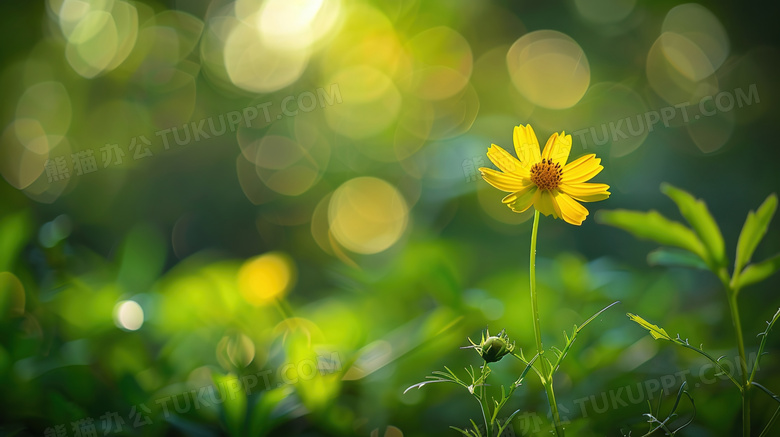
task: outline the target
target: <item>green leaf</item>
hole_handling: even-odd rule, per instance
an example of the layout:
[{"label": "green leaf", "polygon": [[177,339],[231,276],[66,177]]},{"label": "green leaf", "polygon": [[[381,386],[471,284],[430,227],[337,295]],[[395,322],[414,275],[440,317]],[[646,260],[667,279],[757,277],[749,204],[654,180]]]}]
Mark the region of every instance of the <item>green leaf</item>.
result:
[{"label": "green leaf", "polygon": [[649,331],[649,332],[654,339],[663,339],[671,341],[674,341],[663,328],[661,328],[657,325],[652,324],[641,317],[635,314],[627,313],[627,315],[630,319]]},{"label": "green leaf", "polygon": [[285,420],[291,411],[298,407],[297,402],[286,402],[290,405],[285,405],[285,401],[290,399],[294,391],[292,387],[288,385],[268,390],[268,389],[262,391],[260,397],[252,409],[251,415],[249,419],[249,431],[247,435],[256,436],[264,436],[269,434],[273,428]]},{"label": "green leaf", "polygon": [[600,223],[617,227],[627,231],[637,237],[650,240],[665,245],[678,247],[693,253],[706,261],[707,255],[703,244],[692,230],[678,222],[670,220],[653,210],[646,212],[623,210],[600,210],[595,219]]},{"label": "green leaf", "polygon": [[661,191],[676,203],[682,215],[691,226],[698,236],[706,248],[712,262],[712,268],[725,267],[727,263],[724,240],[720,230],[716,222],[710,213],[704,201],[693,197],[690,193],[665,183],[661,185]]},{"label": "green leaf", "polygon": [[773,193],[764,201],[757,211],[750,211],[744,224],[740,234],[737,247],[734,276],[740,275],[744,266],[749,263],[756,248],[766,233],[769,224],[777,208],[777,196]]},{"label": "green leaf", "polygon": [[763,280],[780,270],[780,253],[771,258],[758,263],[748,265],[738,277],[737,286],[740,289]]},{"label": "green leaf", "polygon": [[241,380],[231,374],[223,375],[215,372],[211,375],[217,390],[223,384],[226,393],[225,400],[221,405],[226,427],[229,435],[234,436],[239,436],[243,435],[247,406],[247,398],[245,392],[241,386]]},{"label": "green leaf", "polygon": [[648,264],[653,265],[657,265],[669,267],[686,267],[706,270],[708,268],[705,262],[698,257],[687,251],[670,248],[660,248],[649,253],[647,257]]}]

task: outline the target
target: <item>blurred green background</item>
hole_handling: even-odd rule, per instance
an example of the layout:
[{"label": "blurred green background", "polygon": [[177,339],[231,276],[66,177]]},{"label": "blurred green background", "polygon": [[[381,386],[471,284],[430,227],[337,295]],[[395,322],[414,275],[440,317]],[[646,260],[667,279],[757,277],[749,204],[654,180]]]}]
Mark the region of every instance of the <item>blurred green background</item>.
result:
[{"label": "blurred green background", "polygon": [[[403,394],[404,389],[446,365],[457,372],[480,361],[473,351],[459,349],[488,325],[494,333],[503,328],[526,351],[533,349],[527,269],[531,211],[517,215],[499,202],[503,194],[480,179],[476,168],[490,164],[483,153],[492,142],[512,151],[512,127],[531,122],[541,142],[562,129],[574,136],[571,158],[596,152],[606,169],[593,181],[611,185],[611,199],[587,206],[592,213],[580,228],[546,217],[540,224],[538,274],[541,315],[546,345],[563,344],[562,333],[613,301],[622,301],[582,331],[555,385],[571,435],[642,435],[648,399],[658,400],[658,381],[672,394],[683,380],[667,376],[686,371],[698,416],[681,436],[737,435],[740,395],[692,353],[654,340],[623,315],[634,312],[736,364],[735,342],[724,292],[708,272],[648,266],[645,255],[656,247],[592,219],[598,209],[655,209],[679,221],[679,213],[657,187],[665,180],[704,198],[721,227],[731,255],[746,214],[780,186],[776,133],[780,90],[775,79],[780,59],[775,16],[762,5],[719,2],[705,4],[619,0],[531,2],[451,0],[167,0],[51,0],[2,3],[0,181],[0,413],[3,435],[450,435],[479,415],[478,405],[455,385],[435,385]],[[740,295],[748,352],[756,352],[759,333],[780,304],[776,276]],[[515,435],[545,434],[547,405],[540,384],[532,378],[517,391],[505,414],[520,408]],[[777,335],[771,338],[757,379],[769,388],[780,388]],[[753,420],[761,427],[776,409],[768,397],[755,393]],[[765,259],[778,251],[778,226],[774,223],[754,258]],[[522,368],[506,359],[493,367],[497,380],[509,383]]]}]

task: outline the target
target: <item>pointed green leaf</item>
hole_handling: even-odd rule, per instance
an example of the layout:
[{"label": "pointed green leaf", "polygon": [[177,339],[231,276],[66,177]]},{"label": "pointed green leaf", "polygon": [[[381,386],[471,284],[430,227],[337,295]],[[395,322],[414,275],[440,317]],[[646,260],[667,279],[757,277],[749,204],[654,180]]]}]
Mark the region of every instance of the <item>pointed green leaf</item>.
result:
[{"label": "pointed green leaf", "polygon": [[690,251],[706,261],[707,257],[706,251],[702,243],[693,231],[680,223],[666,218],[656,211],[645,212],[625,210],[600,210],[595,219],[600,223],[617,227],[627,231],[637,237],[654,241],[661,244],[678,247]]},{"label": "pointed green leaf", "polygon": [[751,264],[746,267],[738,278],[737,288],[741,289],[749,285],[762,281],[776,272],[780,269],[780,254],[773,256],[773,257],[759,263]]},{"label": "pointed green leaf", "polygon": [[750,211],[741,231],[738,242],[737,247],[735,266],[735,276],[739,275],[745,265],[749,263],[756,248],[766,233],[769,224],[777,208],[777,197],[774,193],[769,196],[755,212]]},{"label": "pointed green leaf", "polygon": [[663,339],[673,341],[673,339],[669,336],[665,330],[657,325],[653,325],[641,317],[635,314],[627,313],[627,315],[630,319],[649,331],[649,332],[654,339]]},{"label": "pointed green leaf", "polygon": [[704,201],[696,198],[688,192],[677,188],[669,184],[665,183],[661,185],[661,191],[673,200],[677,205],[682,215],[695,231],[699,238],[706,248],[712,262],[712,267],[724,267],[727,263],[724,240],[720,230],[716,222],[710,213]]},{"label": "pointed green leaf", "polygon": [[705,262],[695,255],[687,251],[670,248],[660,248],[649,253],[647,257],[648,264],[653,265],[657,265],[669,267],[686,267],[706,270],[708,268]]},{"label": "pointed green leaf", "polygon": [[248,435],[255,436],[264,436],[269,434],[275,426],[284,421],[291,411],[299,406],[297,403],[290,403],[285,410],[285,399],[289,399],[293,392],[292,386],[283,386],[267,390],[262,391],[260,397],[252,408],[251,414],[249,420],[249,430]]},{"label": "pointed green leaf", "polygon": [[227,430],[229,435],[234,436],[239,436],[243,435],[243,428],[246,415],[247,399],[245,391],[241,389],[241,380],[232,374],[222,375],[216,372],[211,374],[215,387],[219,388],[220,385],[224,385],[225,391],[231,395],[225,396],[225,400],[222,404],[222,409]]}]

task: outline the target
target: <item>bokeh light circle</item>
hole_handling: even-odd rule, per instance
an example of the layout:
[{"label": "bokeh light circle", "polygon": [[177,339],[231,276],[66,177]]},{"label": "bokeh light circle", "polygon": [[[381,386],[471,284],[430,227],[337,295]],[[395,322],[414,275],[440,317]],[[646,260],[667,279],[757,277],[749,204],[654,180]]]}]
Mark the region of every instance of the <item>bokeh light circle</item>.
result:
[{"label": "bokeh light circle", "polygon": [[117,303],[114,308],[114,321],[117,327],[127,331],[135,331],[141,328],[144,322],[144,312],[141,306],[136,301],[130,300],[125,300]]},{"label": "bokeh light circle", "polygon": [[52,81],[38,83],[27,88],[17,103],[16,115],[17,119],[33,119],[38,121],[45,132],[51,135],[63,135],[68,131],[72,116],[72,109],[70,97],[63,83]]},{"label": "bokeh light circle", "polygon": [[243,333],[236,333],[232,335],[226,335],[218,342],[216,354],[218,362],[227,370],[242,369],[246,367],[254,360],[256,354],[256,350],[253,340]]},{"label": "bokeh light circle", "polygon": [[411,62],[401,41],[391,22],[386,15],[371,5],[353,2],[345,12],[339,31],[324,49],[321,57],[320,70],[327,75],[332,75],[344,68],[357,65],[366,65],[376,68],[391,77],[408,76]]},{"label": "bokeh light circle", "polygon": [[278,252],[270,252],[248,260],[243,264],[238,273],[238,281],[239,291],[246,301],[253,305],[260,306],[284,297],[294,285],[296,273],[295,267],[291,259],[285,254]]},{"label": "bokeh light circle", "polygon": [[133,4],[119,0],[64,0],[60,2],[54,0],[49,2],[50,8],[58,18],[60,28],[66,40],[65,57],[70,66],[80,75],[86,78],[92,78],[106,71],[113,70],[127,59],[135,45],[138,35],[138,10]]},{"label": "bokeh light circle", "polygon": [[647,54],[646,71],[648,82],[654,91],[669,104],[676,104],[686,102],[695,102],[705,96],[714,94],[719,90],[717,77],[713,74],[715,70],[709,59],[697,45],[683,35],[671,32],[665,32],[659,36]]},{"label": "bokeh light circle", "polygon": [[329,145],[313,125],[300,122],[296,124],[297,130],[295,138],[277,135],[267,135],[261,138],[258,142],[255,160],[257,174],[267,187],[278,193],[290,196],[297,196],[305,192],[319,180],[329,159],[330,151]]},{"label": "bokeh light circle", "polygon": [[8,125],[0,138],[0,144],[4,145],[0,149],[0,173],[8,183],[18,189],[24,189],[35,181],[39,176],[43,174],[51,146],[50,139],[37,120],[29,119],[17,119]]},{"label": "bokeh light circle", "polygon": [[257,165],[257,173],[261,180],[271,189],[284,195],[296,196],[306,191],[316,180],[319,173],[317,168],[306,165],[306,161],[301,165],[296,165],[303,157],[302,150],[292,139],[280,136],[269,135],[262,138],[259,142],[257,150],[257,157],[255,161]]},{"label": "bokeh light circle", "polygon": [[574,3],[579,13],[587,20],[595,24],[610,24],[617,23],[625,19],[634,11],[636,4],[636,0],[575,0]]},{"label": "bokeh light circle", "polygon": [[693,81],[699,81],[713,74],[715,70],[715,68],[701,48],[692,41],[684,36],[673,32],[665,32],[659,39],[664,54],[669,64],[687,78]]},{"label": "bokeh light circle", "polygon": [[329,203],[328,216],[331,232],[336,241],[350,251],[363,254],[372,254],[381,252],[387,249],[398,241],[406,228],[408,220],[408,207],[404,198],[396,188],[384,180],[372,177],[358,177],[345,182],[334,192]]},{"label": "bokeh light circle", "polygon": [[372,67],[361,65],[344,69],[329,79],[326,83],[338,84],[343,99],[342,103],[329,107],[325,114],[329,127],[341,134],[354,139],[361,139],[375,135],[388,127],[396,118],[401,107],[401,96],[393,81],[381,71]]},{"label": "bokeh light circle", "polygon": [[601,82],[593,85],[575,108],[567,132],[572,132],[574,140],[570,162],[583,153],[596,153],[603,158],[607,151],[611,157],[622,157],[634,152],[644,143],[649,133],[647,118],[648,106],[641,96],[633,89],[621,83]]},{"label": "bokeh light circle", "polygon": [[265,42],[270,46],[285,49],[290,48],[297,49],[309,47],[331,31],[336,23],[341,7],[340,0],[266,0],[257,15],[257,26]]},{"label": "bokeh light circle", "polygon": [[264,40],[258,28],[241,21],[236,21],[224,44],[224,63],[227,74],[233,84],[247,91],[258,93],[275,91],[296,81],[302,74],[308,64],[309,54],[307,50],[280,49],[268,45]]},{"label": "bokeh light circle", "polygon": [[565,34],[550,30],[542,30],[529,33],[518,39],[510,48],[507,54],[507,64],[512,82],[521,94],[536,105],[551,109],[564,109],[574,105],[584,96],[590,82],[590,69],[587,57],[577,42]]},{"label": "bokeh light circle", "polygon": [[407,43],[406,47],[415,63],[416,69],[410,77],[407,85],[411,93],[423,99],[430,100],[437,100],[451,97],[463,89],[469,81],[473,66],[473,58],[470,46],[464,37],[450,27],[441,26],[428,29],[416,35]]},{"label": "bokeh light circle", "polygon": [[[708,9],[700,4],[689,3],[673,7],[667,14],[662,25],[662,33],[673,33],[681,36],[688,40],[689,44],[696,46],[698,52],[694,56],[702,55],[706,58],[708,65],[694,65],[687,67],[700,71],[695,80],[705,78],[701,74],[705,73],[708,67],[713,70],[717,70],[727,58],[729,51],[729,40],[724,28],[716,16]],[[667,41],[664,45],[664,50],[674,64],[675,52],[682,43],[678,42]],[[687,62],[698,64],[704,64],[704,61],[691,59]]]},{"label": "bokeh light circle", "polygon": [[709,154],[721,150],[728,142],[732,138],[735,127],[735,116],[734,112],[717,111],[714,115],[700,117],[698,115],[686,125],[686,129],[691,139],[699,150],[704,154]]}]

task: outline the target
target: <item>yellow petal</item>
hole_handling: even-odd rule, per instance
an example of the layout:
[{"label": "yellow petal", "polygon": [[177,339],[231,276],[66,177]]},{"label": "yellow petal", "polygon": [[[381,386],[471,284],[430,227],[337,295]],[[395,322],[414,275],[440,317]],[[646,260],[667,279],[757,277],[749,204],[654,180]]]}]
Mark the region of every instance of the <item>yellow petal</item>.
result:
[{"label": "yellow petal", "polygon": [[556,190],[552,192],[551,192],[553,208],[554,208],[555,214],[554,213],[555,218],[561,218],[563,217],[561,209],[557,198],[559,194],[560,193]]},{"label": "yellow petal", "polygon": [[528,189],[521,193],[517,195],[513,203],[509,203],[508,206],[515,212],[521,213],[527,210],[537,201],[540,191],[535,185],[530,185]]},{"label": "yellow petal", "polygon": [[502,191],[509,192],[518,192],[532,183],[529,179],[525,179],[513,173],[503,173],[489,168],[481,167],[479,170],[484,180],[494,187]]},{"label": "yellow petal", "polygon": [[502,200],[503,203],[508,204],[514,203],[516,200],[526,194],[526,192],[533,189],[537,189],[536,185],[529,181],[528,180],[528,184],[520,189],[504,197]]},{"label": "yellow petal", "polygon": [[487,152],[488,159],[501,170],[506,173],[511,173],[521,177],[528,178],[530,177],[529,172],[522,167],[520,161],[502,148],[494,144],[493,143]]},{"label": "yellow petal", "polygon": [[590,154],[581,157],[563,167],[562,183],[572,184],[581,183],[589,180],[600,172],[604,168],[600,164],[601,160],[599,158],[595,158],[596,154]]},{"label": "yellow petal", "polygon": [[554,133],[548,140],[542,153],[542,158],[550,160],[554,163],[560,164],[562,168],[568,159],[572,144],[572,139],[571,135],[566,135],[564,130],[561,134]]},{"label": "yellow petal", "polygon": [[555,197],[562,214],[564,220],[568,223],[575,225],[580,225],[586,218],[589,213],[588,210],[575,200],[565,193],[558,191]]},{"label": "yellow petal", "polygon": [[514,128],[513,140],[516,153],[522,164],[523,168],[527,171],[535,164],[541,161],[540,149],[538,140],[530,124],[525,126],[519,125]]},{"label": "yellow petal", "polygon": [[607,199],[610,195],[609,189],[609,185],[598,183],[586,183],[570,184],[564,183],[558,188],[576,200],[584,202],[593,202]]},{"label": "yellow petal", "polygon": [[553,198],[553,194],[548,190],[541,190],[541,193],[537,201],[534,202],[534,206],[538,211],[546,216],[548,216],[552,214],[554,218],[558,218],[554,204]]}]

